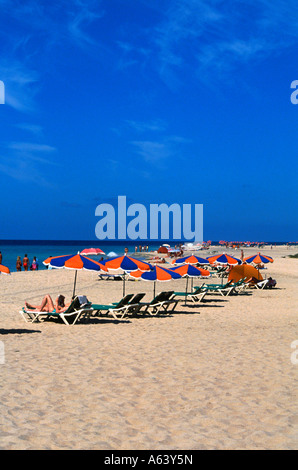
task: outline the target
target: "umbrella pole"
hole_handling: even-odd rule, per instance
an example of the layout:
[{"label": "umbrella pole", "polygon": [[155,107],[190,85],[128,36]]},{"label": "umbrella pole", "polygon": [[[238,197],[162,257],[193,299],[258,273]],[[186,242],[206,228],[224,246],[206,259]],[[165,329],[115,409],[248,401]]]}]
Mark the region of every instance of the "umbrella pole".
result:
[{"label": "umbrella pole", "polygon": [[73,299],[75,295],[76,282],[77,278],[77,269],[75,272],[74,286],[73,291]]},{"label": "umbrella pole", "polygon": [[188,286],[188,275],[186,278],[186,289],[185,304],[183,305],[187,305],[187,300]]},{"label": "umbrella pole", "polygon": [[124,272],[123,279],[123,298],[125,295],[125,274]]},{"label": "umbrella pole", "polygon": [[156,286],[156,281],[154,281],[154,291],[153,300],[155,298]]}]

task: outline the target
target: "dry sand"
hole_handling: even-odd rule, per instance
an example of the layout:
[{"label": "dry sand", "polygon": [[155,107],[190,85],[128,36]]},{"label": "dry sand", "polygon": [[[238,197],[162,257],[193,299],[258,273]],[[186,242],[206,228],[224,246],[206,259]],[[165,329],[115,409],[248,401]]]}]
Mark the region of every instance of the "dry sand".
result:
[{"label": "dry sand", "polygon": [[[165,317],[132,318],[118,323],[113,319],[101,318],[70,326],[54,322],[26,323],[18,313],[25,300],[38,303],[46,292],[54,298],[61,292],[68,297],[72,294],[73,272],[66,270],[39,271],[1,276],[0,337],[2,349],[0,368],[0,449],[103,449],[107,450],[226,449],[298,449],[298,425],[296,388],[298,365],[291,362],[291,343],[298,339],[297,322],[297,296],[298,260],[283,257],[298,250],[278,247],[261,251],[274,257],[274,263],[264,272],[277,280],[277,289],[255,290],[234,297],[208,296],[206,302],[186,307],[181,302],[173,315]],[[106,303],[122,298],[122,283],[115,281],[99,281],[94,273],[78,272],[78,291],[96,303]],[[152,299],[153,284],[141,281],[131,281],[126,284],[127,292],[147,292],[146,299]],[[158,284],[158,290],[184,289],[185,280]],[[256,249],[245,249],[245,255],[256,253]]]}]

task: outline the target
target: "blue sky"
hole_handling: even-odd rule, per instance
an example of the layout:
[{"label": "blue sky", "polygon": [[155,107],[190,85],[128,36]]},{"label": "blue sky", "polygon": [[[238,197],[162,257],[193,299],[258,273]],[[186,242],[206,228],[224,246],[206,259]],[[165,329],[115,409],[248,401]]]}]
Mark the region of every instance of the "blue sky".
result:
[{"label": "blue sky", "polygon": [[95,239],[95,208],[99,203],[115,201],[118,195],[127,195],[128,201],[142,203],[204,203],[204,240],[297,240],[297,140],[298,106],[291,103],[291,82],[297,79],[298,6],[296,0],[228,0],[224,2],[217,0],[102,0],[16,1],[0,0],[0,79],[5,83],[5,104],[0,106],[0,177],[2,193],[0,239]]}]

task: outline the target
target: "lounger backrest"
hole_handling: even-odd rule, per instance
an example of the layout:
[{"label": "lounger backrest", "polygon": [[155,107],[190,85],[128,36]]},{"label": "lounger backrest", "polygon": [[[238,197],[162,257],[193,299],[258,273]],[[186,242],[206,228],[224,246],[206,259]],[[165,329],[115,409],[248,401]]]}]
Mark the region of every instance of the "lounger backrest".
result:
[{"label": "lounger backrest", "polygon": [[165,300],[169,300],[172,296],[174,293],[174,291],[168,291],[164,294],[166,294],[165,297],[164,301]]},{"label": "lounger backrest", "polygon": [[76,296],[72,301],[68,308],[67,309],[64,313],[70,313],[76,311],[74,310],[79,310],[81,306],[80,302],[78,298],[78,296]]},{"label": "lounger backrest", "polygon": [[118,308],[128,304],[131,299],[132,299],[133,295],[134,294],[129,294],[127,295],[121,299],[115,307],[116,308]]},{"label": "lounger backrest", "polygon": [[145,293],[139,293],[137,294],[133,297],[129,303],[132,304],[136,304],[140,302],[143,298],[145,295]]},{"label": "lounger backrest", "polygon": [[166,292],[162,292],[158,294],[154,297],[154,299],[149,303],[152,305],[154,305],[160,302],[165,300],[165,298]]},{"label": "lounger backrest", "polygon": [[225,288],[230,286],[233,282],[233,280],[231,280],[227,282],[223,287]]},{"label": "lounger backrest", "polygon": [[201,292],[202,286],[205,284],[203,284],[200,286],[195,287],[193,292],[191,293],[193,294],[197,294],[200,290]]}]

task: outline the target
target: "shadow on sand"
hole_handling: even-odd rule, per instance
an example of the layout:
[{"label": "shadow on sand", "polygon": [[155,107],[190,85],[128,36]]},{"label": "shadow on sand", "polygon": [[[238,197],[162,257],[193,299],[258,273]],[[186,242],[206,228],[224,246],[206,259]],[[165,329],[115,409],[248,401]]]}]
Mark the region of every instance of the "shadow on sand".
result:
[{"label": "shadow on sand", "polygon": [[3,334],[25,334],[30,333],[28,334],[35,333],[41,333],[41,331],[39,330],[21,329],[5,329],[1,328],[0,331],[0,335]]}]

